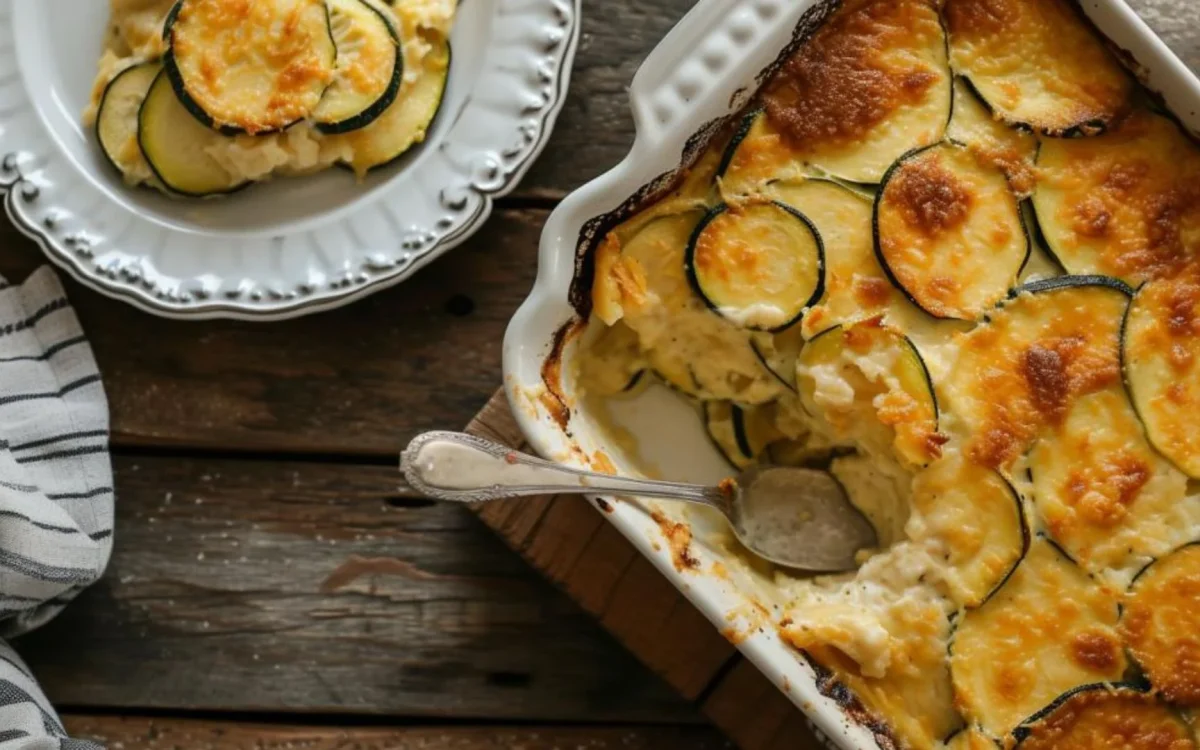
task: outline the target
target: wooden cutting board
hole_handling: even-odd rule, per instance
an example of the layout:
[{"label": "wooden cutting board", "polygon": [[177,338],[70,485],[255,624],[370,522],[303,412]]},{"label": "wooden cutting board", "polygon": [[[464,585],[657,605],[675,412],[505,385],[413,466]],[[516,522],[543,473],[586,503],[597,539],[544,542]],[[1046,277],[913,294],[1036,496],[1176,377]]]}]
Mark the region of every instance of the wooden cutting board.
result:
[{"label": "wooden cutting board", "polygon": [[[531,564],[600,621],[609,632],[688,700],[692,701],[743,750],[818,750],[823,747],[807,727],[803,714],[719,633],[717,629],[611,524],[589,504],[574,498],[544,498],[498,501],[474,507],[478,516]],[[465,430],[520,450],[526,445],[502,390],[497,392]]]}]

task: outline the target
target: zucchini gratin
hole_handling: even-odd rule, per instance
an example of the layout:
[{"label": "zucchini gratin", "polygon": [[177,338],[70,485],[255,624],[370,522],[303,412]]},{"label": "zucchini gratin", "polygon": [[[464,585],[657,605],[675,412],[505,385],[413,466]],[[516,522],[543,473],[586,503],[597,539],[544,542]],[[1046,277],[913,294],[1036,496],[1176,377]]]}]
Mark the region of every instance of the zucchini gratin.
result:
[{"label": "zucchini gratin", "polygon": [[[576,393],[595,414],[657,382],[693,401],[715,445],[735,468],[760,463],[827,467],[879,531],[880,549],[864,550],[856,574],[812,578],[774,571],[775,590],[785,593],[776,624],[785,640],[848,687],[903,748],[1195,749],[1193,713],[1200,705],[1200,167],[1200,148],[1133,78],[1071,0],[844,0],[819,7],[826,17],[779,62],[740,121],[716,135],[671,188],[599,236],[579,277],[591,287],[589,321],[572,364]],[[628,435],[614,422],[608,443],[628,446]]]},{"label": "zucchini gratin", "polygon": [[129,184],[145,184],[174,195],[216,196],[277,175],[307,174],[341,163],[359,174],[393,161],[422,140],[441,103],[450,60],[448,37],[455,9],[454,0],[112,0],[112,20],[86,120],[93,125],[102,151]]}]

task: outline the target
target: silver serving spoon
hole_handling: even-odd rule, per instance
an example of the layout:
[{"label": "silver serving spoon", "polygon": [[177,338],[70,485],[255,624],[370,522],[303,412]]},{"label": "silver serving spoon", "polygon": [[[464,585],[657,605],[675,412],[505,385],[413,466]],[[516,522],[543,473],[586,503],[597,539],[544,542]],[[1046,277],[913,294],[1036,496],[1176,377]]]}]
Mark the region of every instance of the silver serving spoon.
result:
[{"label": "silver serving spoon", "polygon": [[401,468],[410,487],[432,499],[470,503],[521,496],[576,494],[654,497],[704,504],[717,509],[727,518],[737,539],[754,553],[776,564],[811,571],[829,572],[856,569],[855,553],[877,543],[876,531],[865,517],[849,502],[841,486],[825,471],[779,467],[755,467],[716,487],[630,478],[578,470],[511,450],[507,447],[465,434],[433,431],[416,437],[401,454]]}]

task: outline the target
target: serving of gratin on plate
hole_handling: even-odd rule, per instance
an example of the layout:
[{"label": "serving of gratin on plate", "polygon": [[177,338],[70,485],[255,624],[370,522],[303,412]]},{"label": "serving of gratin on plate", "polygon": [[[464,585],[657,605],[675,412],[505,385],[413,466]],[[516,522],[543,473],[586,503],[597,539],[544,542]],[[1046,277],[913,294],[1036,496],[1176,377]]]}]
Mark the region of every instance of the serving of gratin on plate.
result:
[{"label": "serving of gratin on plate", "polygon": [[593,429],[608,452],[647,475],[663,474],[626,420],[646,389],[666,387],[690,407],[731,469],[764,463],[828,468],[878,530],[880,548],[862,551],[857,573],[823,577],[767,570],[725,539],[718,575],[737,560],[769,581],[769,620],[782,640],[856,697],[881,748],[1196,748],[1195,711],[1200,705],[1200,169],[1200,148],[1159,97],[1141,86],[1118,51],[1071,0],[846,0],[829,5],[770,70],[744,112],[714,132],[673,182],[584,237],[575,286],[582,323],[562,329],[541,373],[547,392],[514,405],[558,403],[571,436]]},{"label": "serving of gratin on plate", "polygon": [[449,36],[455,5],[439,0],[113,0],[111,25],[85,121],[94,126],[101,149],[129,184],[145,184],[175,195],[205,197],[225,194],[273,176],[312,173],[340,163],[360,174],[395,160],[421,141],[440,104],[449,66]]}]

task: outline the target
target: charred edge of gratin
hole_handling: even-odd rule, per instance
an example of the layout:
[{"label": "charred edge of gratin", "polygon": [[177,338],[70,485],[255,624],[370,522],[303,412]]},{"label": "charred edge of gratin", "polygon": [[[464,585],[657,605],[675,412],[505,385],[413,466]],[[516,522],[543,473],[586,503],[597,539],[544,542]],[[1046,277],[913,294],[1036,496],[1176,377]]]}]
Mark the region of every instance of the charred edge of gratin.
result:
[{"label": "charred edge of gratin", "polygon": [[582,334],[586,327],[585,320],[577,317],[567,322],[554,333],[550,352],[542,364],[541,375],[547,397],[542,399],[543,404],[561,430],[570,438],[569,424],[571,413],[563,382],[562,372],[565,348],[573,339]]},{"label": "charred edge of gratin", "polygon": [[855,724],[862,727],[871,733],[880,750],[900,750],[901,747],[890,726],[882,719],[868,709],[859,699],[853,690],[838,680],[834,672],[822,664],[808,651],[801,651],[802,655],[814,673],[815,683],[819,692],[836,703],[846,717]]},{"label": "charred edge of gratin", "polygon": [[[590,317],[592,305],[591,290],[595,273],[595,251],[610,230],[648,206],[679,185],[689,170],[716,139],[733,133],[746,113],[760,105],[758,91],[842,4],[843,0],[823,0],[804,12],[794,29],[791,40],[773,61],[756,75],[753,89],[756,93],[738,111],[706,123],[689,137],[684,146],[678,168],[660,175],[641,187],[615,209],[605,214],[591,218],[582,226],[577,243],[574,277],[568,295],[569,302],[583,320]],[[732,97],[735,101],[747,89],[739,89]]]}]

